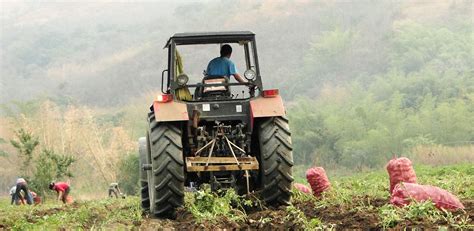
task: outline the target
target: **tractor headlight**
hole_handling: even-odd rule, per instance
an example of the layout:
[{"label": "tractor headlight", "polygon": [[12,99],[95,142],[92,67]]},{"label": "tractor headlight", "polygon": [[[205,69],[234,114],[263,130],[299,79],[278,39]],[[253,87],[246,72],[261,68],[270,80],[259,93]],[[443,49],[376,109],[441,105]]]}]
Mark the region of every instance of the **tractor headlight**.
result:
[{"label": "tractor headlight", "polygon": [[254,70],[249,69],[244,72],[244,77],[248,80],[254,80],[256,78],[256,74]]},{"label": "tractor headlight", "polygon": [[186,74],[182,74],[178,76],[177,79],[177,84],[180,86],[185,86],[187,83],[189,79],[187,75]]}]

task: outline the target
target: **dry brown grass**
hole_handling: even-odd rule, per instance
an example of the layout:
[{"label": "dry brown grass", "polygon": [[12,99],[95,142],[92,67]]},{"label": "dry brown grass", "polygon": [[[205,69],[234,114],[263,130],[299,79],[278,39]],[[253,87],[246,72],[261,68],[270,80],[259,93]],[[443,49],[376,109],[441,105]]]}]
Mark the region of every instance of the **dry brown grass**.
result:
[{"label": "dry brown grass", "polygon": [[[40,144],[33,155],[36,159],[40,151],[45,148],[54,150],[56,153],[73,155],[77,161],[72,165],[72,170],[75,177],[71,179],[55,179],[58,180],[69,180],[74,190],[82,191],[86,191],[92,195],[101,197],[105,195],[108,184],[117,181],[117,169],[122,156],[127,154],[136,152],[136,143],[125,130],[122,126],[115,126],[109,123],[97,123],[97,113],[93,110],[89,108],[80,106],[70,106],[66,108],[61,108],[51,102],[47,101],[42,103],[37,113],[30,117],[23,115],[18,116],[16,119],[10,119],[8,129],[12,131],[22,128],[32,132],[34,135],[39,137]],[[4,187],[6,183],[13,182],[15,178],[19,173],[18,166],[11,163],[18,163],[18,159],[15,150],[11,148],[9,144],[2,145],[10,148],[11,155],[4,157],[0,157],[0,167],[3,167],[1,172],[0,185]],[[12,139],[12,135],[3,139]]]},{"label": "dry brown grass", "polygon": [[413,156],[412,158],[415,163],[433,165],[433,166],[444,165],[456,164],[463,163],[474,163],[474,144],[469,145],[459,146],[428,145],[420,145],[413,148],[411,152]]}]

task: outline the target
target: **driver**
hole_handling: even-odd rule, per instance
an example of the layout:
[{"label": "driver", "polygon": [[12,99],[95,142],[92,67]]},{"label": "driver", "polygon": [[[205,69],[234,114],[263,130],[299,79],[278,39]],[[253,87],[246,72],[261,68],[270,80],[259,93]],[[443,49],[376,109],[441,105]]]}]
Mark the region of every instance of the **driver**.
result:
[{"label": "driver", "polygon": [[217,57],[211,60],[208,65],[207,68],[206,72],[208,76],[221,76],[230,77],[231,75],[240,83],[244,83],[246,82],[237,72],[235,65],[230,59],[232,52],[232,48],[230,45],[226,44],[221,47],[220,53],[220,57]]}]

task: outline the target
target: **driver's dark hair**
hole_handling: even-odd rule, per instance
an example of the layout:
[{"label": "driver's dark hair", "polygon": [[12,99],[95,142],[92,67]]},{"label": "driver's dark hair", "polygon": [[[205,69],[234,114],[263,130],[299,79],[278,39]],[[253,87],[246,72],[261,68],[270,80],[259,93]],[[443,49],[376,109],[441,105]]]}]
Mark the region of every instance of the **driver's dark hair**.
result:
[{"label": "driver's dark hair", "polygon": [[232,52],[232,47],[230,45],[226,44],[225,44],[222,46],[221,47],[220,53],[221,57],[225,57],[231,54]]}]

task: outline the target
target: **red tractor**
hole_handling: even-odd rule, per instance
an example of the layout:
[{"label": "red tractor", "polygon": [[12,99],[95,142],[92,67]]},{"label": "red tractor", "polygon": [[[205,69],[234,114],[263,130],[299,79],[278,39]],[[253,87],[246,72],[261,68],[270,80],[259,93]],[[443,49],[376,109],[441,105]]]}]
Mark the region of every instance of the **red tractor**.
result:
[{"label": "red tractor", "polygon": [[[240,194],[257,192],[267,205],[276,206],[288,204],[291,196],[292,172],[293,161],[291,135],[282,99],[277,89],[263,89],[256,48],[255,34],[247,31],[232,32],[200,33],[179,33],[172,36],[165,46],[168,52],[168,69],[162,72],[162,92],[153,103],[148,114],[148,127],[146,136],[139,139],[141,198],[142,208],[157,217],[175,217],[175,209],[183,205],[185,188],[196,187],[202,184],[209,184],[213,190],[233,188]],[[232,83],[224,76],[204,76],[197,83],[188,83],[190,78],[180,70],[179,54],[176,48],[180,46],[203,44],[237,44],[242,47],[245,58],[245,83]],[[246,89],[240,97],[230,89],[238,87]]]}]

